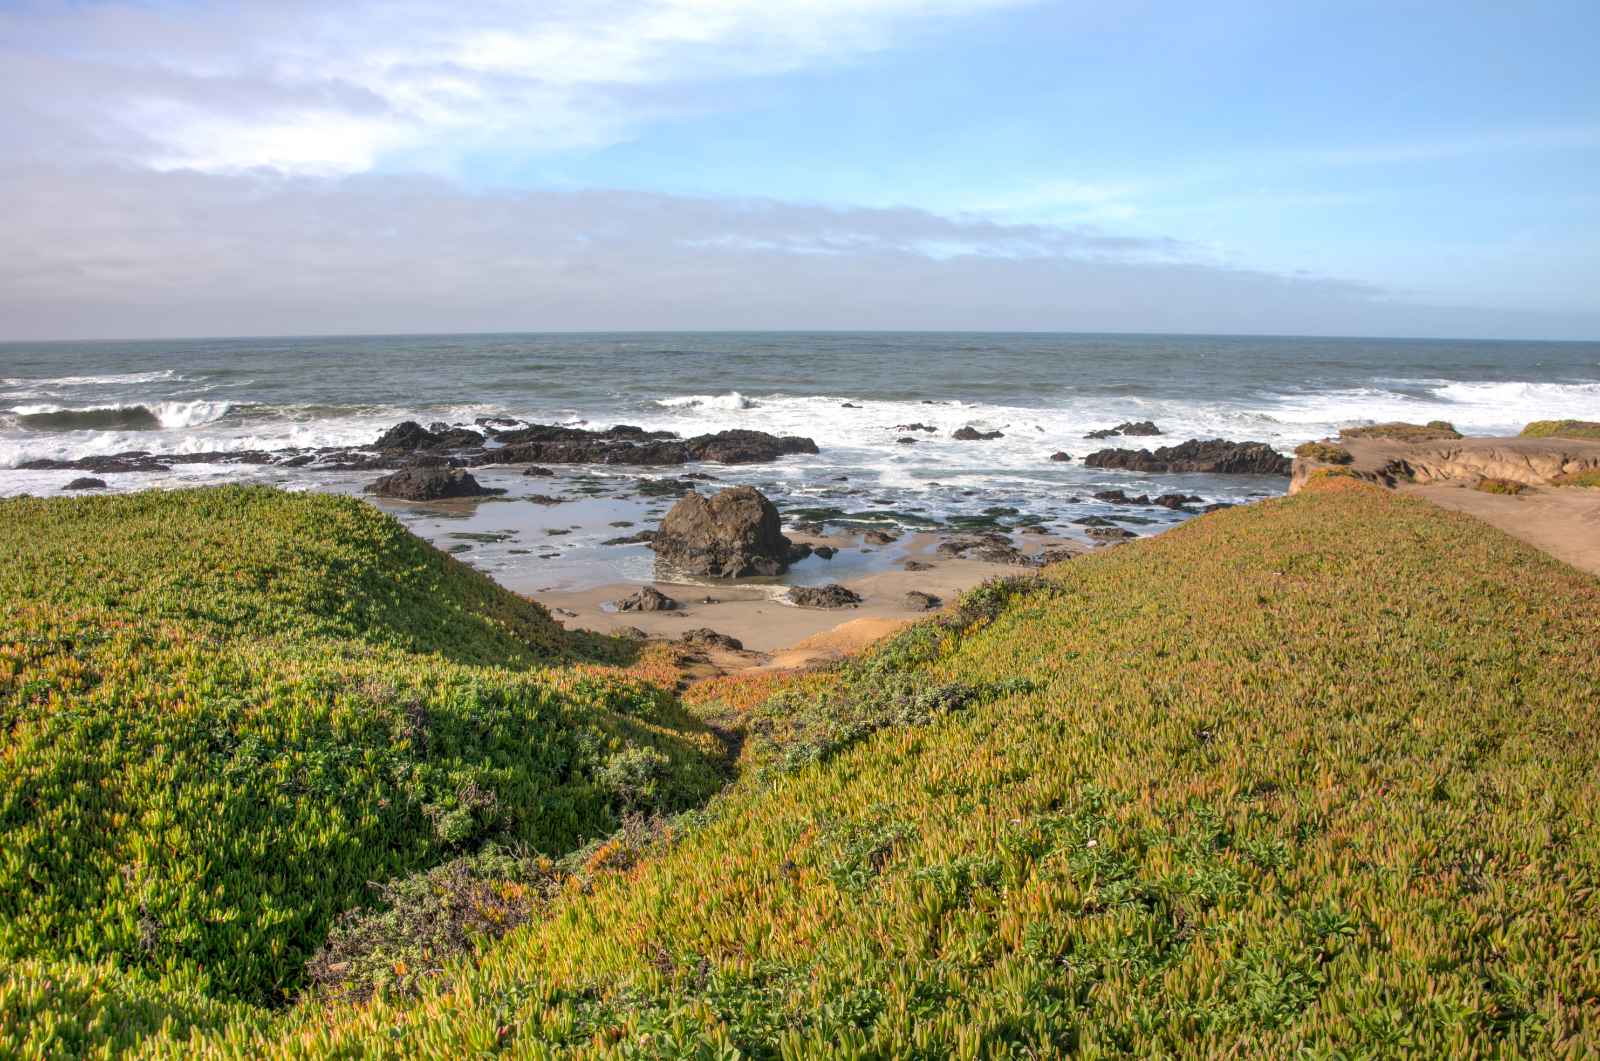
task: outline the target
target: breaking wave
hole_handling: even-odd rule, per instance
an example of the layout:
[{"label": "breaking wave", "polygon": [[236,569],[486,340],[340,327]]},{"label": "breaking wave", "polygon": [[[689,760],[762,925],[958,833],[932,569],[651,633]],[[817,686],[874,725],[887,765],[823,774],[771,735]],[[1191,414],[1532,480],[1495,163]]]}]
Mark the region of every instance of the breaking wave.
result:
[{"label": "breaking wave", "polygon": [[25,405],[12,410],[18,426],[31,431],[137,431],[180,430],[219,420],[234,406],[226,402],[190,401],[171,401],[148,404],[113,405],[76,408],[48,405]]}]

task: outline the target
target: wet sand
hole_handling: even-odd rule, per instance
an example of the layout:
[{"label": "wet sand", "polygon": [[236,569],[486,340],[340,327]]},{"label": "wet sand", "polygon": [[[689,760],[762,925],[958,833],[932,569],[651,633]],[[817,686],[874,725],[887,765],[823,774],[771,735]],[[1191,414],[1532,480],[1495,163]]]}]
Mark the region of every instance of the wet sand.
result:
[{"label": "wet sand", "polygon": [[[906,623],[933,613],[910,605],[905,598],[911,590],[932,594],[948,605],[962,592],[994,577],[1027,573],[1035,568],[940,556],[934,550],[943,537],[932,534],[910,535],[891,546],[862,546],[860,538],[792,536],[797,540],[841,548],[838,583],[862,595],[861,605],[836,609],[802,608],[781,599],[790,586],[772,581],[693,582],[656,581],[649,584],[681,604],[676,610],[651,612],[621,612],[609,605],[638,591],[638,583],[617,583],[576,591],[534,594],[565,626],[617,633],[634,628],[653,638],[675,640],[691,629],[708,628],[741,641],[749,653],[767,657],[746,659],[745,666],[800,666],[848,655]],[[895,551],[893,568],[849,576],[851,551]],[[1090,551],[1081,543],[1046,535],[1018,535],[1018,547],[1031,554],[1048,547]],[[903,567],[907,560],[931,564],[929,571],[908,571]],[[815,557],[806,564],[830,564]]]}]

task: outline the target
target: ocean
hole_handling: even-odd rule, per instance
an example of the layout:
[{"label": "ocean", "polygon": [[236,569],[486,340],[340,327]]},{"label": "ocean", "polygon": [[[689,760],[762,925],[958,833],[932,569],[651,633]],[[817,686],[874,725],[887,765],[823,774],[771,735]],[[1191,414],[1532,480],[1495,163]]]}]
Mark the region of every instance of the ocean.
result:
[{"label": "ocean", "polygon": [[[801,506],[911,513],[928,520],[1008,506],[1070,529],[1071,519],[1113,511],[1138,533],[1155,532],[1184,516],[1163,511],[1140,517],[1092,501],[1097,489],[1192,493],[1211,501],[1240,502],[1283,491],[1285,480],[1259,477],[1151,476],[1083,468],[1080,457],[1104,446],[1153,446],[1197,438],[1265,441],[1283,451],[1351,424],[1446,419],[1468,434],[1513,433],[1532,418],[1600,418],[1600,343],[1133,335],[858,333],[623,333],[358,337],[0,344],[0,495],[56,492],[78,473],[19,470],[21,462],[140,451],[183,453],[362,445],[401,420],[469,424],[486,415],[594,427],[625,423],[689,435],[735,427],[810,436],[822,453],[769,465],[710,469],[723,481],[756,483],[787,509]],[[605,549],[599,543],[620,510],[614,505],[546,508],[543,530],[565,530],[534,549],[464,538],[476,559],[511,584],[538,587],[648,578],[648,551]],[[374,476],[285,467],[196,464],[160,474],[106,476],[112,490],[250,481],[353,493]],[[567,469],[559,486],[590,484],[571,501],[592,503],[608,479],[631,483],[693,469]],[[1083,435],[1128,420],[1154,420],[1164,437],[1095,442]],[[395,508],[425,535],[448,535],[455,524],[431,511]],[[964,425],[1004,434],[990,442],[958,442],[950,434]],[[641,500],[638,517],[655,518],[663,504]],[[1071,463],[1048,460],[1058,450],[1074,455]]]}]

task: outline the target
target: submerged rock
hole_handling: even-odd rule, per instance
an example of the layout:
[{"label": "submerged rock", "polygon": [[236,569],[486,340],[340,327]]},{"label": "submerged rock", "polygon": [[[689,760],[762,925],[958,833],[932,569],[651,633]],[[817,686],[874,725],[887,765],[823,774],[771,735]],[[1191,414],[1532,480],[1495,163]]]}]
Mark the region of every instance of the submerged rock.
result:
[{"label": "submerged rock", "polygon": [[737,486],[708,497],[695,493],[685,496],[667,513],[651,546],[661,560],[686,573],[724,578],[780,574],[788,567],[792,542],[782,534],[779,512],[767,498],[751,486]]},{"label": "submerged rock", "polygon": [[473,476],[464,470],[439,467],[406,467],[379,479],[366,487],[365,492],[380,496],[404,500],[423,501],[500,495],[505,490],[482,487]]},{"label": "submerged rock", "polygon": [[1288,476],[1293,462],[1263,442],[1236,442],[1214,439],[1188,441],[1176,446],[1147,450],[1109,449],[1097,451],[1084,459],[1084,466],[1110,468],[1150,473],[1268,474]]},{"label": "submerged rock", "polygon": [[832,584],[819,587],[792,587],[786,595],[790,601],[801,607],[832,609],[859,605],[862,601],[862,596],[841,585]]},{"label": "submerged rock", "polygon": [[956,430],[952,435],[954,439],[966,441],[983,441],[1003,438],[1004,434],[999,431],[980,432],[973,427],[967,426]]}]

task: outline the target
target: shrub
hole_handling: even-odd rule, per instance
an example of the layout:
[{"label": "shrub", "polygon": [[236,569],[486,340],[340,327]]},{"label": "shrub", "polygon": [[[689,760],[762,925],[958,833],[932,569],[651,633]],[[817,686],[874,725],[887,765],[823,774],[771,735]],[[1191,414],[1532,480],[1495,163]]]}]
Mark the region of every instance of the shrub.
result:
[{"label": "shrub", "polygon": [[1528,485],[1519,481],[1496,477],[1485,477],[1478,480],[1474,485],[1474,489],[1481,492],[1505,495],[1518,495],[1529,489]]},{"label": "shrub", "polygon": [[1582,471],[1566,473],[1552,480],[1553,485],[1594,488],[1600,488],[1600,468]]},{"label": "shrub", "polygon": [[1295,456],[1313,462],[1338,465],[1349,464],[1354,460],[1352,454],[1342,447],[1324,442],[1305,442],[1294,450]]},{"label": "shrub", "polygon": [[[334,916],[364,896],[367,885],[452,859],[493,838],[556,854],[613,831],[625,811],[671,811],[698,804],[720,785],[713,740],[660,688],[578,661],[548,666],[573,649],[542,611],[412,537],[390,518],[354,499],[233,488],[0,504],[0,600],[0,733],[0,963],[27,958],[115,962],[157,980],[175,977],[210,997],[277,1004],[292,994]],[[623,790],[614,776],[618,761],[636,764]]]},{"label": "shrub", "polygon": [[1535,421],[1525,426],[1521,433],[1521,437],[1557,437],[1575,439],[1600,439],[1600,421],[1558,420]]},{"label": "shrub", "polygon": [[1408,442],[1420,442],[1458,439],[1464,437],[1450,423],[1443,421],[1432,421],[1425,425],[1397,422],[1344,428],[1339,432],[1342,439],[1374,438]]}]

